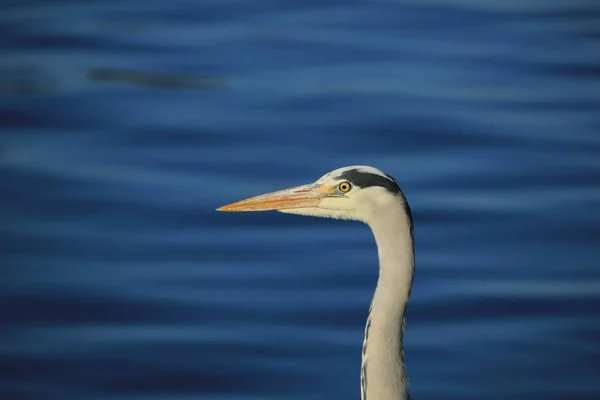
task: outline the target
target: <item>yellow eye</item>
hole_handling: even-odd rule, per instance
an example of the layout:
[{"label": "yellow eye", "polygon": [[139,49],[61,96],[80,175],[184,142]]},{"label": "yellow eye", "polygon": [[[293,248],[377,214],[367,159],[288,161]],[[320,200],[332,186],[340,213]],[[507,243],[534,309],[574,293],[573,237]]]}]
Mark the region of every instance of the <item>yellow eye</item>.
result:
[{"label": "yellow eye", "polygon": [[341,192],[346,193],[350,191],[352,187],[352,185],[348,182],[346,181],[339,183],[338,187]]}]

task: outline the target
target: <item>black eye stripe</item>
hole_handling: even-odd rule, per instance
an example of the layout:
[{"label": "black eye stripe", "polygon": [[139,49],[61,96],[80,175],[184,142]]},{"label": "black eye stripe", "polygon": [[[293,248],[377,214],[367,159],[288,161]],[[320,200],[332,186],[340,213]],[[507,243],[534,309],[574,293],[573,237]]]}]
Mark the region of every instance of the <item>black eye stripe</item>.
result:
[{"label": "black eye stripe", "polygon": [[335,179],[341,179],[349,181],[352,185],[357,186],[362,188],[376,186],[382,187],[386,189],[392,194],[396,194],[400,193],[400,188],[391,176],[389,178],[376,174],[359,171],[354,169],[346,171]]}]

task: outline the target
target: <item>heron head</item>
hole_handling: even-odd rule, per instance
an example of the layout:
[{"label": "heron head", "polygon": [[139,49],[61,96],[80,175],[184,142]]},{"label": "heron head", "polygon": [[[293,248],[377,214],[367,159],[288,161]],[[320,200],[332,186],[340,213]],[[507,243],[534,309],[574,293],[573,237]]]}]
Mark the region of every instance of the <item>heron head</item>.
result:
[{"label": "heron head", "polygon": [[356,220],[368,223],[380,210],[390,206],[405,204],[405,200],[399,187],[394,178],[373,167],[367,166],[350,166],[337,169],[326,174],[313,183],[256,196],[218,208],[217,211],[238,212],[261,211],[274,210],[285,213],[330,218]]}]

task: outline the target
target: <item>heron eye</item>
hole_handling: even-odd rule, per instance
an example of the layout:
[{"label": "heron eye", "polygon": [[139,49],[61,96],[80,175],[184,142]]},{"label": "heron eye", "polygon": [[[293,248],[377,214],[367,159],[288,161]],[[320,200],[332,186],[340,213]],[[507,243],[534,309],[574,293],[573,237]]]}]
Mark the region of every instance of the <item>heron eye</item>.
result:
[{"label": "heron eye", "polygon": [[339,183],[338,187],[341,192],[346,193],[350,191],[352,187],[352,185],[348,182],[346,181]]}]

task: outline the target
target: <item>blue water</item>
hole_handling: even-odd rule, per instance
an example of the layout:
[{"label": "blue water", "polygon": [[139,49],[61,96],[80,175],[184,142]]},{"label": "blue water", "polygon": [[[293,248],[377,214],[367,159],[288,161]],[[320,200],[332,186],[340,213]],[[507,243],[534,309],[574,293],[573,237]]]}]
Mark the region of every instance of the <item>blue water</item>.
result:
[{"label": "blue water", "polygon": [[364,324],[377,273],[376,248],[368,228],[358,223],[298,217],[276,213],[220,214],[214,208],[256,194],[309,182],[338,167],[356,164],[374,165],[399,179],[415,217],[417,266],[407,319],[405,352],[411,391],[415,399],[471,399],[588,400],[600,398],[600,3],[596,1],[439,0],[421,1],[95,1],[7,1],[0,14],[0,258],[0,399],[238,400],[273,399],[358,399],[360,354]]}]

